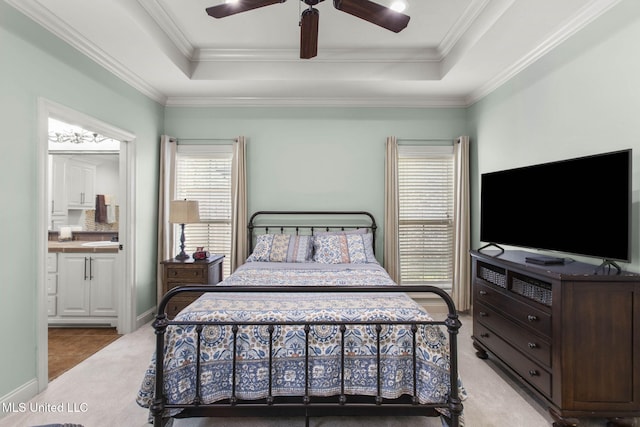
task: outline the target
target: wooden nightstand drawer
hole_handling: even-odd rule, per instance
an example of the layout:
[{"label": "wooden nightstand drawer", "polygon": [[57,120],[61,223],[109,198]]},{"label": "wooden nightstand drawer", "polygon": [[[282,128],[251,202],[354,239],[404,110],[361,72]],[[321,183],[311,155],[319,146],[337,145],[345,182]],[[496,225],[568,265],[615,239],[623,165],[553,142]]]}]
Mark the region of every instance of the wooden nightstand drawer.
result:
[{"label": "wooden nightstand drawer", "polygon": [[[162,293],[165,294],[171,289],[179,286],[188,285],[214,285],[218,283],[223,279],[222,271],[224,255],[214,255],[204,260],[200,260],[196,261],[192,259],[182,260],[169,259],[162,262],[163,268],[163,285]],[[173,318],[179,312],[201,295],[196,293],[182,293],[170,299],[166,307],[166,312],[169,318]]]},{"label": "wooden nightstand drawer", "polygon": [[169,281],[179,281],[185,283],[202,283],[205,277],[206,270],[199,268],[190,268],[178,266],[171,266],[166,268],[166,279]]},{"label": "wooden nightstand drawer", "polygon": [[166,308],[166,312],[169,318],[173,318],[182,310],[198,298],[203,293],[185,293],[174,297],[170,301]]}]

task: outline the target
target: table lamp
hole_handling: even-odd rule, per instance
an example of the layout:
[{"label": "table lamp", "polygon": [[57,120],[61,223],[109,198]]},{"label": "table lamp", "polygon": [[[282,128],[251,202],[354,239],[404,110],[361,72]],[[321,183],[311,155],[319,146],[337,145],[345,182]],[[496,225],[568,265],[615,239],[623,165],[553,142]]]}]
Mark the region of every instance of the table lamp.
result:
[{"label": "table lamp", "polygon": [[184,228],[186,223],[196,223],[200,222],[198,201],[185,199],[183,200],[175,200],[170,202],[170,213],[169,222],[175,224],[180,224],[181,228],[180,249],[181,247],[181,252],[175,256],[175,259],[182,260],[188,259],[189,255],[185,251],[185,239]]}]

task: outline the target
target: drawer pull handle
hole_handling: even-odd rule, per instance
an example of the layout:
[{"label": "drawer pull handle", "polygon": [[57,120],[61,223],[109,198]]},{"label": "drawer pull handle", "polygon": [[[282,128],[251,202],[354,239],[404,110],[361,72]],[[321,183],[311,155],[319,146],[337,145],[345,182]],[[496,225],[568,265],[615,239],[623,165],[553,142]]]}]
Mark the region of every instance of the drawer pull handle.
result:
[{"label": "drawer pull handle", "polygon": [[538,317],[534,315],[529,315],[528,314],[527,319],[530,322],[537,321],[538,319]]},{"label": "drawer pull handle", "polygon": [[529,341],[528,346],[530,349],[534,349],[538,347],[538,345],[536,343],[530,342]]},{"label": "drawer pull handle", "polygon": [[489,336],[489,334],[487,333],[482,333],[479,335],[483,338],[488,338]]},{"label": "drawer pull handle", "polygon": [[537,370],[533,369],[531,370],[529,370],[529,375],[532,377],[539,376],[540,374]]},{"label": "drawer pull handle", "polygon": [[481,317],[488,317],[488,313],[481,311],[479,313],[480,318]]},{"label": "drawer pull handle", "polygon": [[485,296],[483,295],[487,295],[487,291],[481,290],[480,289],[479,294]]}]

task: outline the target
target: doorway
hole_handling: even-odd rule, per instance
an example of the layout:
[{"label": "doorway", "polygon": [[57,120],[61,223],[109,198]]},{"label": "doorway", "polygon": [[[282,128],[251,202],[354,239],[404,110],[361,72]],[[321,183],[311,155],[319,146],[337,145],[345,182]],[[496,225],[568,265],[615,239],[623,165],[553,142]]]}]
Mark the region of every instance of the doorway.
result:
[{"label": "doorway", "polygon": [[[41,234],[38,291],[38,385],[41,392],[48,385],[48,330],[50,321],[57,325],[74,326],[98,325],[115,327],[120,335],[130,332],[135,328],[135,310],[134,265],[132,257],[134,250],[132,211],[134,194],[133,153],[134,135],[79,112],[41,98],[39,102],[39,161],[41,174],[38,181],[40,207],[38,211]],[[55,149],[50,141],[55,139],[55,132],[50,133],[56,122],[73,127],[78,130],[58,139],[66,144],[56,144]],[[59,245],[52,254],[50,247],[66,242],[72,245],[86,245],[91,255],[56,252],[65,250]],[[52,202],[54,188],[74,193],[57,204]],[[96,208],[108,208],[107,203],[97,204],[106,197],[113,205],[108,217],[98,218]],[[52,274],[64,282],[52,290]],[[56,174],[67,181],[63,186],[54,183]],[[104,292],[106,282],[113,284],[112,292]],[[50,267],[54,257],[56,262],[54,270]],[[78,139],[94,140],[86,144]],[[55,169],[62,164],[67,168]],[[83,273],[85,269],[91,272],[87,275]]]}]

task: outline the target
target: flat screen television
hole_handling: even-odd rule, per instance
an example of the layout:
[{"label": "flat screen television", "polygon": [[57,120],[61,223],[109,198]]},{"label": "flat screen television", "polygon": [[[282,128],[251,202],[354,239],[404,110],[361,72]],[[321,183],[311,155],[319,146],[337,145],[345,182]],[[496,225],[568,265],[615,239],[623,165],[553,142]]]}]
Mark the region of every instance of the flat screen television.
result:
[{"label": "flat screen television", "polygon": [[631,181],[632,149],[595,155],[482,174],[481,179],[481,241],[489,243],[562,252],[613,261],[631,262]]}]

